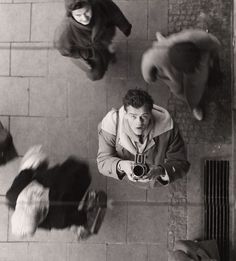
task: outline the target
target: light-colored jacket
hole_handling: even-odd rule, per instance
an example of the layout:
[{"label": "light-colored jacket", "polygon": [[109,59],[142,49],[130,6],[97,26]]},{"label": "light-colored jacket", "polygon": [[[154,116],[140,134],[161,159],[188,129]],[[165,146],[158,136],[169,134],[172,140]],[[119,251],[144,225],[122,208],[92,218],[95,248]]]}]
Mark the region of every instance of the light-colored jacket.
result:
[{"label": "light-colored jacket", "polygon": [[[161,165],[165,170],[168,176],[170,182],[182,177],[186,174],[189,168],[189,164],[187,160],[184,143],[177,127],[174,123],[168,112],[164,108],[154,105],[152,113],[154,119],[153,138],[148,144],[144,152],[146,156],[146,163],[152,165]],[[124,139],[122,129],[122,122],[125,112],[123,105],[118,111],[113,109],[107,113],[98,127],[99,145],[97,161],[99,172],[104,175],[112,178],[119,179],[117,172],[117,165],[120,160],[132,160],[133,162],[135,156]],[[152,185],[139,182],[133,183],[131,184],[135,184],[140,187],[148,188]],[[126,175],[124,180],[129,181]]]},{"label": "light-colored jacket", "polygon": [[[158,79],[168,86],[174,95],[188,103],[191,109],[192,108],[196,107],[199,103],[207,85],[209,72],[209,68],[212,64],[214,58],[218,55],[220,48],[220,43],[214,35],[201,30],[188,30],[184,30],[178,33],[169,36],[165,38],[160,33],[156,33],[157,41],[153,43],[152,48],[148,49],[143,55],[141,65],[142,74],[145,81],[149,83],[151,82],[151,71],[155,66],[158,71]],[[195,44],[201,50],[201,58],[199,68],[194,73],[186,74],[178,71],[171,65],[168,53],[169,48],[176,43],[184,42],[189,41]]]}]

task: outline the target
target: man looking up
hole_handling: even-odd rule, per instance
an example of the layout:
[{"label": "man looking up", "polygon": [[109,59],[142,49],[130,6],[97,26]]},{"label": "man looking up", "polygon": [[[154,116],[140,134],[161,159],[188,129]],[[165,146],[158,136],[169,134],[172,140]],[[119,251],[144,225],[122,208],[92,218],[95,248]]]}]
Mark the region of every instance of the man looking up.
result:
[{"label": "man looking up", "polygon": [[184,176],[187,172],[189,168],[189,164],[186,158],[186,152],[185,147],[177,126],[166,109],[153,104],[153,98],[145,91],[137,89],[130,89],[123,99],[123,106],[118,110],[113,109],[107,113],[98,127],[99,137],[99,146],[97,158],[98,169],[101,174],[120,180],[125,180],[140,187],[149,188],[153,188],[159,185],[166,185],[175,180]]}]

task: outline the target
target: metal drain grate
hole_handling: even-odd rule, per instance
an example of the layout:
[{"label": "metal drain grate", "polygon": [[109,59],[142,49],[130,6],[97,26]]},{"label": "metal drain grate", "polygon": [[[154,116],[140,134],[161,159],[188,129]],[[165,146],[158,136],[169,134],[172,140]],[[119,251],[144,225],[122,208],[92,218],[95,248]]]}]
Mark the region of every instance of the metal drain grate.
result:
[{"label": "metal drain grate", "polygon": [[204,166],[204,194],[205,222],[204,235],[205,239],[215,239],[217,242],[221,259],[223,261],[229,261],[229,161],[221,160],[206,160]]}]

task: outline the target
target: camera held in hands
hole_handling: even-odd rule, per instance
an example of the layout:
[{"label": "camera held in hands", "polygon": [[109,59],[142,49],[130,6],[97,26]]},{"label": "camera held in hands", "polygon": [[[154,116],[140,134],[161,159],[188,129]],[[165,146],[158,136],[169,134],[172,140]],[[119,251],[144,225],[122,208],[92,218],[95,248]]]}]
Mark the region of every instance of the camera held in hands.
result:
[{"label": "camera held in hands", "polygon": [[133,169],[133,175],[138,178],[141,178],[148,173],[149,169],[147,164],[145,162],[145,155],[143,154],[139,154],[139,153],[135,155],[135,161]]}]

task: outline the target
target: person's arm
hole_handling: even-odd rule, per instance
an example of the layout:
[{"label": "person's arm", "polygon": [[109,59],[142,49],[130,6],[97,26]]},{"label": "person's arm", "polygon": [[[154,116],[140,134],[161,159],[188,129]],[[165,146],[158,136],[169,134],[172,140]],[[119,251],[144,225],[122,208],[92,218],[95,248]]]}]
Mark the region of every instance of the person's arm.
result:
[{"label": "person's arm", "polygon": [[26,169],[22,171],[18,174],[18,176],[14,179],[13,183],[7,192],[6,195],[8,205],[12,208],[15,208],[15,206],[18,196],[23,189],[32,181],[32,176],[33,178],[34,171],[30,169]]},{"label": "person's arm", "polygon": [[98,135],[99,145],[97,159],[97,163],[99,172],[104,175],[110,177],[117,179],[121,179],[126,175],[120,170],[119,172],[118,168],[118,164],[122,159],[117,156],[117,153],[115,148],[115,144],[116,136],[109,133],[103,130],[102,130],[99,125],[98,130]]},{"label": "person's arm", "polygon": [[170,132],[168,146],[167,150],[165,154],[165,158],[164,163],[160,164],[161,165],[156,166],[156,171],[154,167],[153,173],[153,178],[152,180],[154,188],[158,184],[156,183],[161,183],[162,185],[166,185],[180,178],[184,177],[187,173],[189,169],[190,165],[187,159],[186,151],[184,142],[179,132],[177,125],[174,125],[173,129]]},{"label": "person's arm", "polygon": [[54,43],[54,48],[56,48],[60,53],[63,56],[79,59],[78,58],[84,59],[84,58],[89,56],[89,51],[87,48],[83,47],[77,42],[75,42],[72,30],[69,21],[65,19],[61,24],[55,31],[53,45]]},{"label": "person's arm", "polygon": [[127,36],[129,36],[130,35],[132,26],[124,15],[120,9],[113,1],[109,0],[103,0],[107,6],[109,11],[109,14],[113,21],[116,26]]}]

